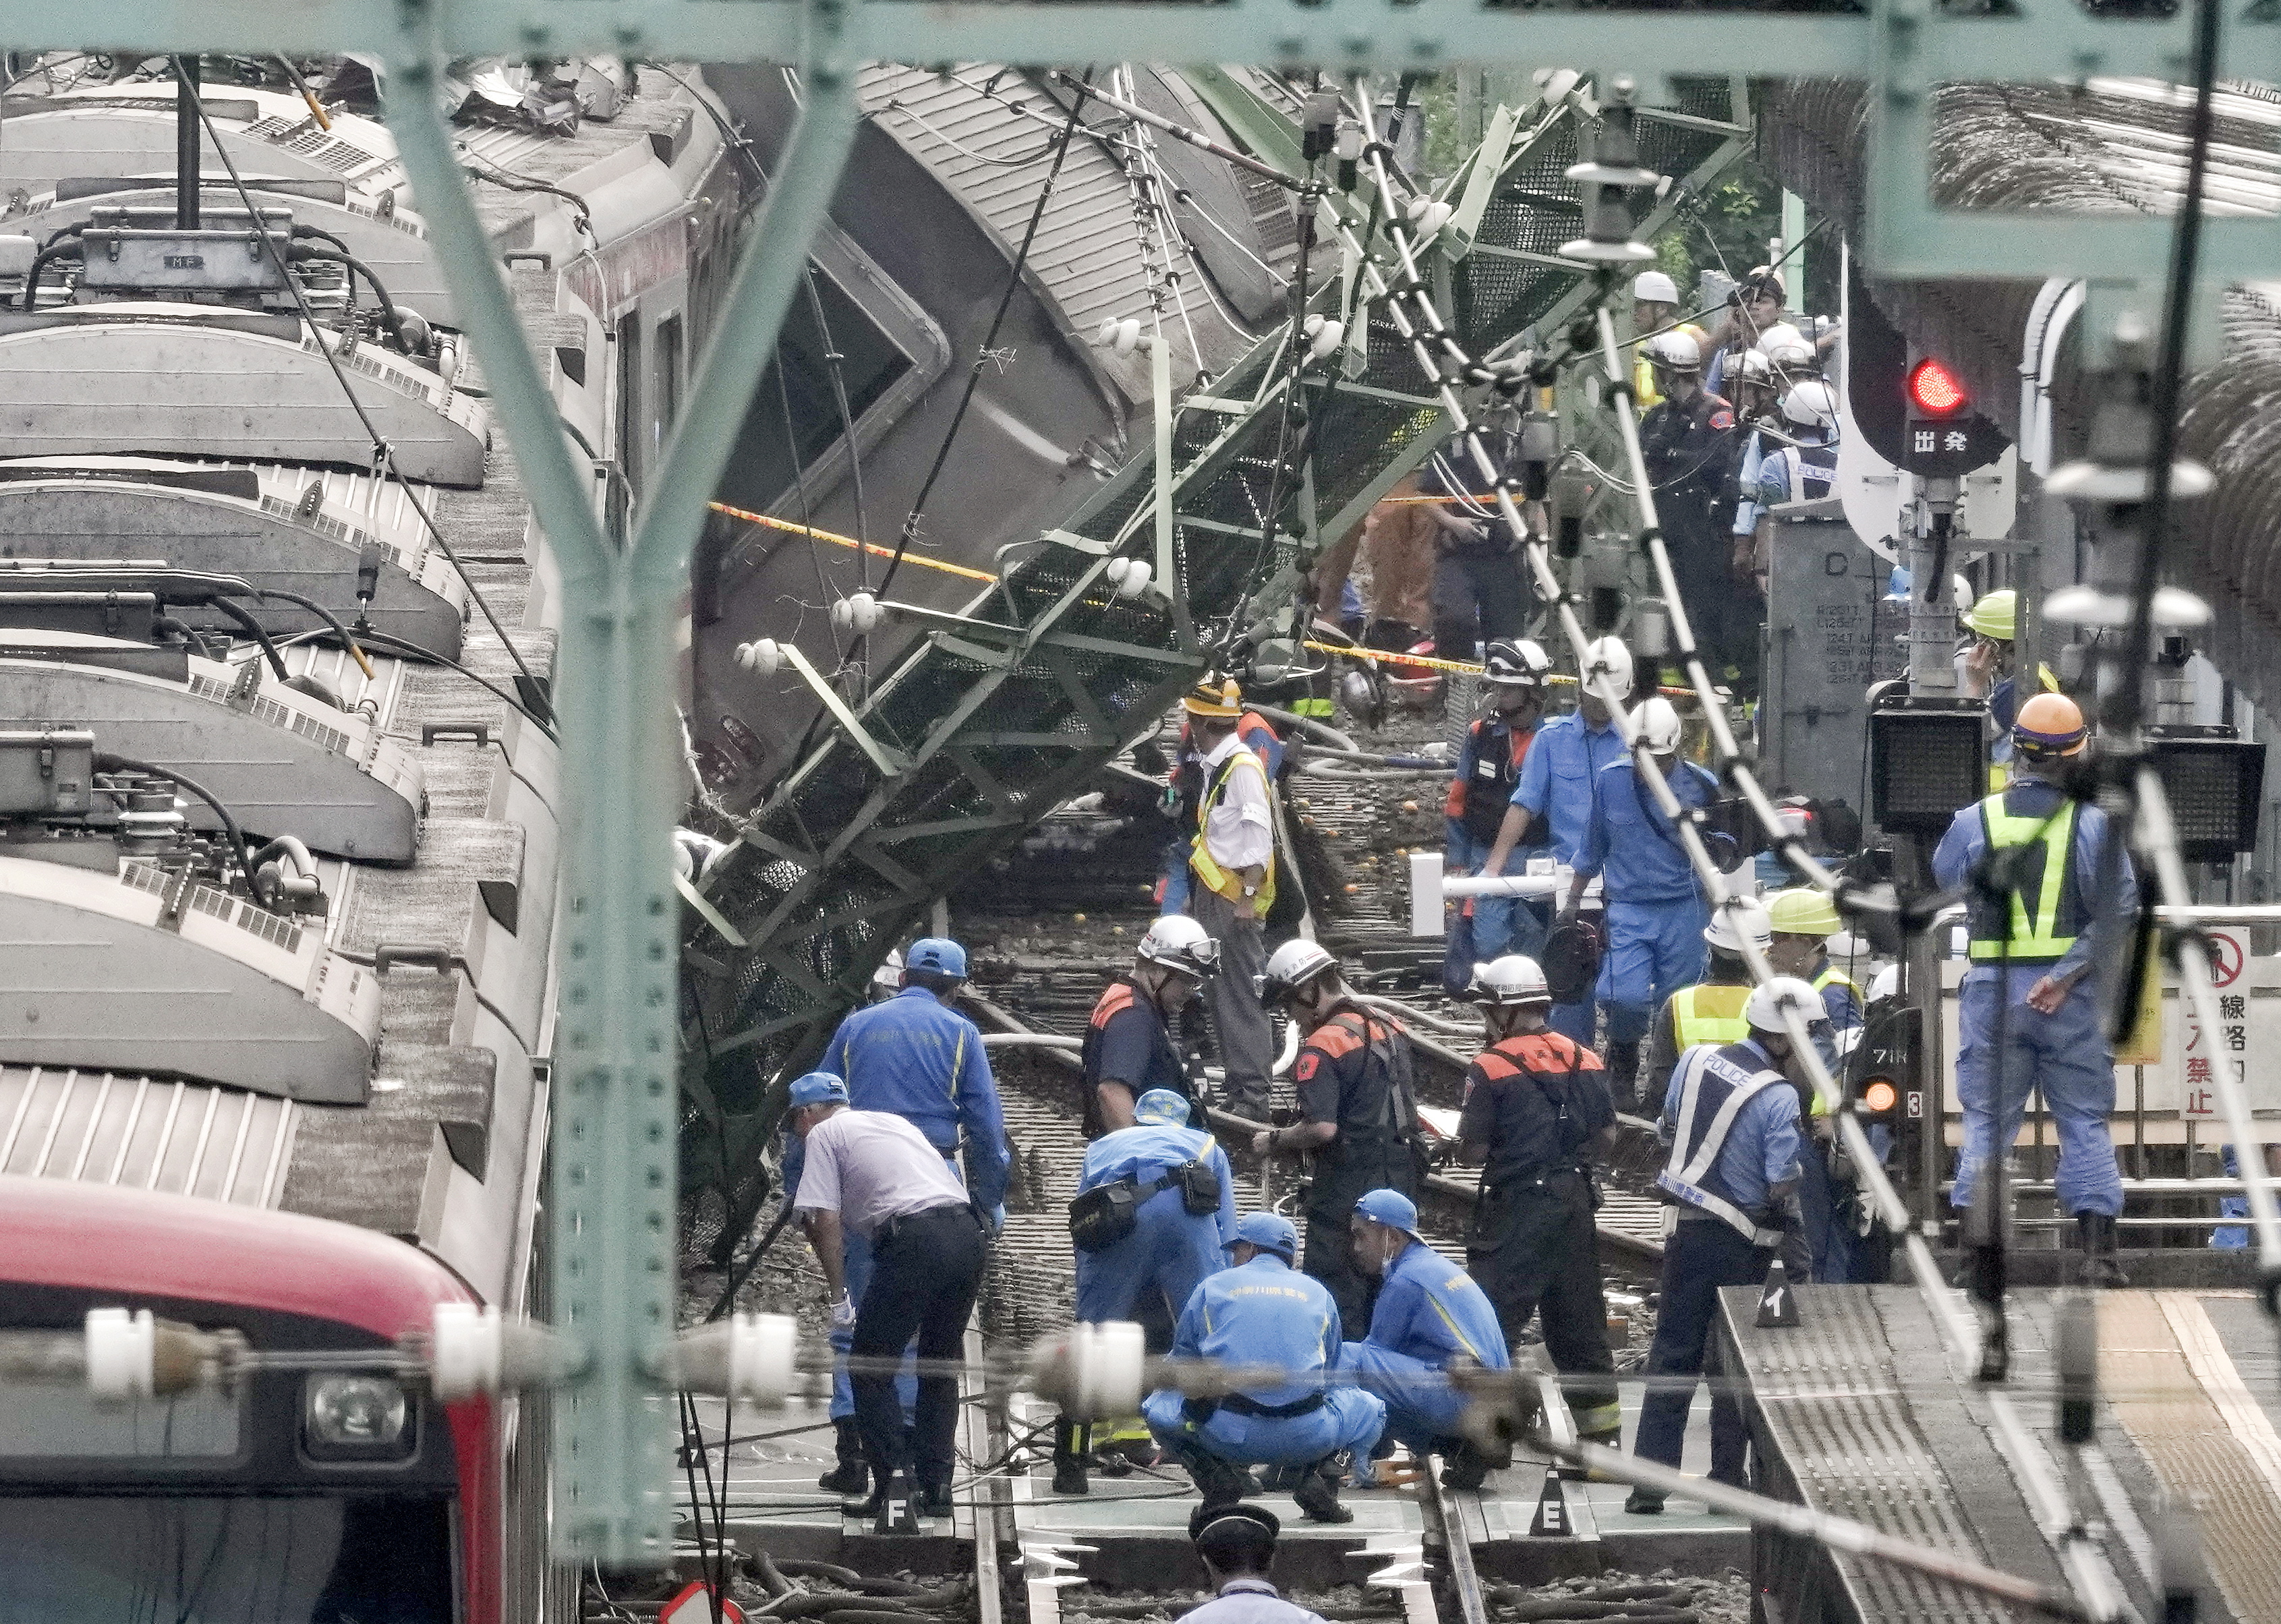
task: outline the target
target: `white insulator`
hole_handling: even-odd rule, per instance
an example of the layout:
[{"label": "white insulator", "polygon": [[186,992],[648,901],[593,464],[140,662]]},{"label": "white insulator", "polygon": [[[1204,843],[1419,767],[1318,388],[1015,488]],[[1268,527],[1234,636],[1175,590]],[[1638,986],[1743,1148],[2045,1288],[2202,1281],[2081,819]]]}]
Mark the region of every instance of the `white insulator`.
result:
[{"label": "white insulator", "polygon": [[1564,101],[1575,88],[1581,76],[1575,69],[1538,69],[1534,76],[1538,84],[1544,102],[1548,107]]},{"label": "white insulator", "polygon": [[89,1309],[85,1319],[85,1360],[87,1382],[90,1394],[98,1400],[119,1402],[150,1398],[155,1395],[156,1322],[151,1311],[112,1307]]},{"label": "white insulator", "polygon": [[1127,1415],[1138,1412],[1142,1395],[1146,1358],[1142,1326],[1133,1321],[1074,1325],[1068,1345],[1071,1381],[1079,1415],[1094,1418]]},{"label": "white insulator", "polygon": [[1121,586],[1129,570],[1137,561],[1123,555],[1110,559],[1104,567],[1104,576],[1112,585]]},{"label": "white insulator", "polygon": [[731,1398],[772,1408],[782,1404],[791,1393],[799,1376],[796,1361],[798,1324],[793,1317],[778,1314],[738,1314],[731,1321],[730,1371]]},{"label": "white insulator", "polygon": [[1128,561],[1128,567],[1117,584],[1118,596],[1130,599],[1140,596],[1148,587],[1153,576],[1153,567],[1147,561],[1136,559]]},{"label": "white insulator", "polygon": [[499,1391],[501,1383],[505,1345],[505,1324],[498,1308],[464,1303],[437,1303],[432,1323],[429,1358],[429,1378],[437,1400],[447,1404]]},{"label": "white insulator", "polygon": [[1326,319],[1321,313],[1307,314],[1303,324],[1303,332],[1311,339],[1322,328]]},{"label": "white insulator", "polygon": [[[773,638],[762,638],[739,645],[735,651],[735,661],[741,669],[764,676],[774,675],[783,665],[783,653],[781,646]],[[833,612],[837,618],[837,605]]]},{"label": "white insulator", "polygon": [[1139,319],[1128,317],[1117,323],[1113,341],[1116,352],[1121,356],[1133,354],[1140,344],[1141,328]]},{"label": "white insulator", "polygon": [[881,606],[871,593],[858,592],[845,600],[848,622],[858,633],[869,633],[877,627],[882,617]]},{"label": "white insulator", "polygon": [[437,369],[439,378],[447,387],[452,383],[460,365],[460,347],[455,340],[447,338],[443,341],[438,353]]},{"label": "white insulator", "polygon": [[1417,240],[1422,243],[1435,238],[1455,213],[1452,206],[1446,202],[1434,201],[1413,212],[1412,225]]},{"label": "white insulator", "polygon": [[1109,318],[1104,320],[1095,332],[1093,342],[1096,347],[1108,348],[1114,344],[1117,336],[1119,324],[1116,318]]},{"label": "white insulator", "polygon": [[1311,339],[1308,354],[1311,360],[1321,360],[1336,352],[1344,340],[1344,323],[1337,321],[1326,321],[1318,319],[1310,327]]}]

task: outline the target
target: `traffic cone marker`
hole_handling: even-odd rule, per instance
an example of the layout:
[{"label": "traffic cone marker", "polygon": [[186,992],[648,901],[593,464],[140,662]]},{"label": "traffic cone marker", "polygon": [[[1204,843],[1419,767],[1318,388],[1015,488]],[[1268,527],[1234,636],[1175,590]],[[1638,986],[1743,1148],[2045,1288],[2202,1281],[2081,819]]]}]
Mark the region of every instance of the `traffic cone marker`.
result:
[{"label": "traffic cone marker", "polygon": [[1755,1322],[1759,1328],[1795,1327],[1800,1323],[1795,1292],[1782,1262],[1778,1257],[1771,1265],[1763,1286]]},{"label": "traffic cone marker", "polygon": [[1568,1537],[1575,1533],[1566,1506],[1561,1481],[1556,1469],[1548,1467],[1528,1532],[1530,1536]]}]

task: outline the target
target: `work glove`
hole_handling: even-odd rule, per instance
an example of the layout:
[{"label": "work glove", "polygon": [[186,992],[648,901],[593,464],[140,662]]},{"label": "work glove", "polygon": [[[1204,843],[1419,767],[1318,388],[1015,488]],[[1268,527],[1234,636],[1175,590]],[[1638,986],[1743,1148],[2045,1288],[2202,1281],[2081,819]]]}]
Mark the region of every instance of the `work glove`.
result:
[{"label": "work glove", "polygon": [[1003,1233],[1007,1220],[1007,1209],[1001,1201],[993,1207],[988,1213],[988,1223],[990,1236],[994,1241]]},{"label": "work glove", "polygon": [[835,1331],[852,1330],[856,1321],[857,1311],[849,1295],[845,1290],[831,1306],[830,1327]]}]

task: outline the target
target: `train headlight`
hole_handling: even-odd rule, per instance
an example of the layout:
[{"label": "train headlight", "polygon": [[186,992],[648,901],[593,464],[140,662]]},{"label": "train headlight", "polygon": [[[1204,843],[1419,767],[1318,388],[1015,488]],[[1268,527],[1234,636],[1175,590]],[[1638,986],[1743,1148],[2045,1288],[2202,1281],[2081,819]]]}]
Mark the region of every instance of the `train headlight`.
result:
[{"label": "train headlight", "polygon": [[395,1460],[409,1456],[417,1442],[406,1391],[397,1381],[383,1376],[358,1374],[325,1374],[310,1376],[304,1388],[304,1443],[311,1458],[324,1460]]}]

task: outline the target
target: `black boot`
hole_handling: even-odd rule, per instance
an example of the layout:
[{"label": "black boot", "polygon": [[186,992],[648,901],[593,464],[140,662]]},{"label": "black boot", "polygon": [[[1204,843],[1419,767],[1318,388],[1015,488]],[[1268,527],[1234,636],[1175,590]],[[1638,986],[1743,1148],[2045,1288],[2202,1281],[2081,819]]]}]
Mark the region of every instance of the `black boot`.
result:
[{"label": "black boot", "polygon": [[2130,1280],[2115,1257],[2116,1243],[2116,1224],[2114,1217],[2085,1210],[2076,1214],[2084,1256],[2081,1278],[2084,1286],[2094,1288],[2116,1288],[2127,1287]]},{"label": "black boot", "polygon": [[845,1496],[864,1496],[870,1486],[870,1476],[855,1421],[851,1416],[835,1419],[837,1464],[833,1470],[818,1478],[819,1489]]},{"label": "black boot", "polygon": [[1339,1489],[1344,1469],[1343,1457],[1334,1455],[1318,1463],[1306,1472],[1292,1496],[1307,1520],[1326,1523],[1345,1523],[1354,1520],[1354,1512],[1339,1502]]},{"label": "black boot", "polygon": [[1057,1421],[1054,1444],[1052,1491],[1057,1495],[1085,1495],[1090,1493],[1086,1465],[1090,1428],[1087,1424],[1063,1418]]},{"label": "black boot", "polygon": [[1466,1492],[1479,1491],[1493,1465],[1491,1458],[1469,1439],[1451,1437],[1435,1440],[1434,1451],[1442,1455],[1443,1461],[1440,1481],[1446,1489]]},{"label": "black boot", "polygon": [[1640,1044],[1636,1041],[1618,1041],[1611,1040],[1607,1048],[1608,1084],[1616,1109],[1628,1114],[1640,1114],[1643,1106],[1636,1094],[1636,1076],[1639,1060]]},{"label": "black boot", "polygon": [[1254,1489],[1249,1473],[1198,1447],[1188,1451],[1183,1463],[1206,1505],[1232,1504],[1244,1499]]}]

